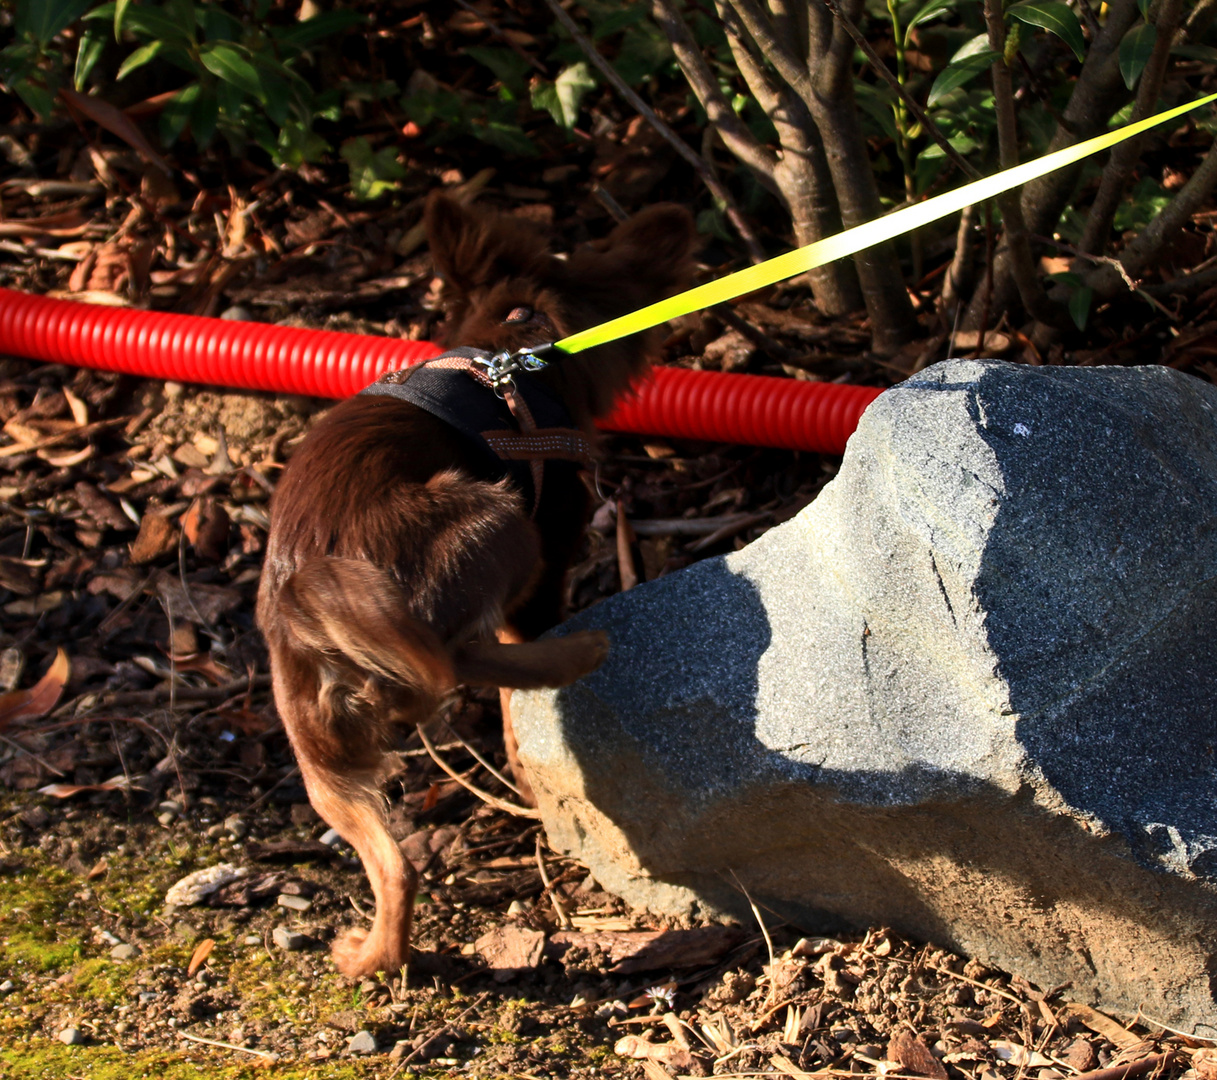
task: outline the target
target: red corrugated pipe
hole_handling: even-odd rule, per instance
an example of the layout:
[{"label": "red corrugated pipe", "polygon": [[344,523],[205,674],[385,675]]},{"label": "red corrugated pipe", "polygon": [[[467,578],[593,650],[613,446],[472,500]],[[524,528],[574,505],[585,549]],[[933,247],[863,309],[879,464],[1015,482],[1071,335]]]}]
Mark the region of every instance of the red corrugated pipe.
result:
[{"label": "red corrugated pipe", "polygon": [[[142,376],[236,388],[337,398],[353,395],[385,372],[429,359],[443,351],[434,343],[284,327],[60,301],[0,289],[0,352],[48,362],[69,364]],[[879,389],[659,367],[599,425],[608,430],[841,454],[865,407],[880,393]]]}]

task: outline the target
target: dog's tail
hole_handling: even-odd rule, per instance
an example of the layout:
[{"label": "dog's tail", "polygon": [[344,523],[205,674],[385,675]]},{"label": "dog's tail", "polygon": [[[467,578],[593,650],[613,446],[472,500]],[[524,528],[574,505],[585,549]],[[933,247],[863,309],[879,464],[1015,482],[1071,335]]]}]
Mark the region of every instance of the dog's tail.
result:
[{"label": "dog's tail", "polygon": [[337,661],[345,660],[362,673],[412,690],[427,702],[435,703],[457,684],[451,656],[431,627],[409,615],[400,587],[386,572],[366,561],[334,557],[314,557],[307,560],[284,581],[279,594],[279,613],[300,645]]}]

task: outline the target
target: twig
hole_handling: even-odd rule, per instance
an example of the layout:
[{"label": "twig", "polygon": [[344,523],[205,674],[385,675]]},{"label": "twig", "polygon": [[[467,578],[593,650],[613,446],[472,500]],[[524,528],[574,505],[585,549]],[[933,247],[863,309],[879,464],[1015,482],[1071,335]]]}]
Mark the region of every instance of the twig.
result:
[{"label": "twig", "polygon": [[29,757],[52,774],[59,777],[63,777],[67,774],[53,766],[39,755],[23,746],[18,742],[6,735],[0,734],[0,741],[8,745],[17,751]]},{"label": "twig", "polygon": [[273,1061],[278,1061],[279,1057],[276,1053],[241,1046],[236,1044],[195,1036],[179,1029],[178,1033],[181,1038],[194,1042],[216,1047],[242,1052]]},{"label": "twig", "polygon": [[545,0],[547,5],[587,56],[613,86],[629,103],[691,166],[714,196],[723,206],[725,212],[747,247],[751,261],[755,264],[765,261],[765,254],[757,238],[740,213],[731,194],[717,179],[705,161],[659,117],[621,77],[612,66],[597,50],[594,44],[580,29],[568,12],[555,0]]},{"label": "twig", "polygon": [[[216,687],[178,687],[175,692],[176,700],[182,702],[221,702],[250,690],[268,689],[272,683],[269,674],[254,677],[252,684],[248,678],[239,679]],[[104,696],[101,705],[107,707],[130,707],[151,706],[163,703],[170,698],[170,688],[159,687],[151,690],[120,692]]]},{"label": "twig", "polygon": [[445,717],[443,721],[445,726],[457,742],[474,757],[477,762],[506,787],[518,796],[523,797],[519,788],[501,772],[490,763],[482,754],[459,734]]},{"label": "twig", "polygon": [[715,533],[724,528],[745,525],[758,516],[752,513],[739,513],[702,518],[682,519],[670,519],[657,518],[653,519],[631,520],[631,525],[637,536],[661,536],[665,535],[704,536]]},{"label": "twig", "polygon": [[508,35],[491,19],[483,12],[478,10],[465,0],[456,0],[458,5],[481,21],[493,34],[543,75],[547,74],[545,67],[518,44]]},{"label": "twig", "polygon": [[473,1011],[483,1003],[489,995],[485,992],[481,992],[474,1000],[454,1021],[445,1021],[437,1031],[402,1059],[385,1080],[392,1080],[416,1057],[423,1052],[423,1050],[449,1027],[460,1023]]},{"label": "twig", "polygon": [[890,70],[876,52],[859,28],[840,7],[835,0],[824,0],[825,4],[865,55],[873,70],[890,85],[922,127],[923,131],[941,148],[946,156],[971,180],[981,180],[982,174],[966,161],[950,143],[896,76]]},{"label": "twig", "polygon": [[536,837],[536,860],[541,880],[546,892],[549,896],[562,929],[571,929],[573,925],[568,911],[554,889],[545,867],[543,852],[543,842],[539,833]]},{"label": "twig", "polygon": [[1138,1021],[1143,1020],[1147,1022],[1147,1026],[1152,1026],[1181,1037],[1209,1043],[1217,1042],[1213,1037],[1202,1036],[1192,1032],[1186,1032],[1169,1026],[1144,1012],[1143,1008],[1139,1006],[1136,1015],[1129,1026],[1135,1025]]},{"label": "twig", "polygon": [[[730,873],[736,884],[745,897],[758,924],[765,941],[767,948],[771,973],[776,963],[773,942],[757,906],[752,899],[748,891],[732,869]],[[770,989],[768,998],[771,1002],[775,986],[775,982],[771,975],[770,982]]]},{"label": "twig", "polygon": [[430,757],[448,776],[488,805],[514,815],[536,820],[540,819],[540,812],[498,798],[471,783],[455,771],[441,758],[423,729],[418,727],[419,736]]}]

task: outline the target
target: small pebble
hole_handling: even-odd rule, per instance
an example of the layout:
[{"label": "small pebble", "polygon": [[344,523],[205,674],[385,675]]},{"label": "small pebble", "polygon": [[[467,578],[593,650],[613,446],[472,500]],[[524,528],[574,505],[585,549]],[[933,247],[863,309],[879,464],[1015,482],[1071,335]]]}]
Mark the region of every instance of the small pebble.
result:
[{"label": "small pebble", "polygon": [[286,951],[299,951],[304,948],[308,940],[306,935],[292,931],[283,926],[277,926],[272,933],[272,939],[278,947]]},{"label": "small pebble", "polygon": [[5,979],[0,985],[0,995],[6,995],[16,989],[16,985],[14,981],[10,979]]},{"label": "small pebble", "polygon": [[334,829],[330,828],[320,836],[320,843],[330,846],[334,846],[343,842],[342,838],[338,832]]},{"label": "small pebble", "polygon": [[69,1027],[62,1030],[58,1035],[58,1039],[67,1046],[80,1045],[85,1041],[82,1032],[77,1028],[73,1027]]},{"label": "small pebble", "polygon": [[231,815],[225,819],[223,824],[225,829],[232,838],[237,840],[242,839],[248,834],[248,825],[242,818],[236,815]]},{"label": "small pebble", "polygon": [[280,894],[277,899],[278,906],[297,912],[307,912],[312,906],[312,901],[303,897],[285,894]]},{"label": "small pebble", "polygon": [[120,1020],[113,1025],[113,1029],[116,1034],[122,1034],[129,1030],[131,1025],[128,1021]]},{"label": "small pebble", "polygon": [[152,1003],[157,999],[158,995],[156,992],[145,991],[138,994],[138,1000],[141,1005],[146,1005]]},{"label": "small pebble", "polygon": [[243,939],[243,943],[248,946],[249,945],[255,946],[262,943],[262,938],[255,934],[249,934]]},{"label": "small pebble", "polygon": [[348,1054],[374,1054],[378,1052],[378,1048],[376,1040],[372,1033],[365,1030],[359,1032],[348,1041]]},{"label": "small pebble", "polygon": [[240,305],[235,305],[225,309],[219,316],[220,319],[228,321],[254,321],[254,317],[251,311],[247,308]]},{"label": "small pebble", "polygon": [[119,945],[122,943],[120,939],[110,932],[104,929],[98,928],[98,935],[103,943],[113,946]]},{"label": "small pebble", "polygon": [[205,835],[210,839],[214,840],[219,839],[228,835],[228,831],[223,824],[215,824],[207,828]]},{"label": "small pebble", "polygon": [[140,951],[138,947],[129,943],[120,943],[113,948],[110,952],[110,957],[115,960],[123,961],[133,959],[139,955]]}]

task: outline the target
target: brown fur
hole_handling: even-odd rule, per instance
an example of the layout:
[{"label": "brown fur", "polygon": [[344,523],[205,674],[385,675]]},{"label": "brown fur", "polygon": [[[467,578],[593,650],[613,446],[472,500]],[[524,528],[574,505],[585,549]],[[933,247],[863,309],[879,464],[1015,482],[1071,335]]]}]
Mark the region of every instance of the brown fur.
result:
[{"label": "brown fur", "polygon": [[[458,682],[514,688],[566,685],[599,666],[608,651],[604,635],[584,632],[540,642],[530,640],[559,621],[565,569],[583,528],[588,496],[580,483],[546,481],[535,517],[509,482],[486,475],[484,461],[461,435],[410,403],[383,396],[361,396],[334,406],[293,455],[273,500],[271,532],[258,601],[258,621],[270,649],[275,699],[314,807],[360,854],[377,900],[372,929],[349,931],[334,944],[335,963],[348,976],[398,970],[407,960],[416,875],[388,833],[381,784],[389,769],[396,724],[423,722]],[[548,342],[669,295],[688,283],[693,232],[689,214],[678,206],[656,206],[616,229],[608,239],[559,261],[532,228],[517,220],[472,211],[438,196],[427,207],[426,221],[434,262],[455,294],[447,335],[450,343],[498,350]],[[560,360],[542,375],[566,402],[578,424],[588,429],[647,363],[654,340],[644,336]],[[515,765],[514,742],[505,708],[509,752]]]}]

